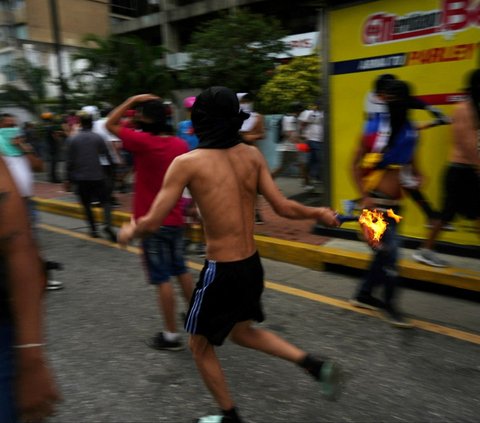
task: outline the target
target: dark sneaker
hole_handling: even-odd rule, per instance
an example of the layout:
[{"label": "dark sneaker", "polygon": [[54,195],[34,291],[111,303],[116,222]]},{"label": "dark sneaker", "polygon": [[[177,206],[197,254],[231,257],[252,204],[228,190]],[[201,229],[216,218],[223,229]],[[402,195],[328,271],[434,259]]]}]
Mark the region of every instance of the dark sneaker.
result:
[{"label": "dark sneaker", "polygon": [[320,376],[319,380],[321,385],[321,391],[324,396],[329,400],[333,401],[337,400],[340,394],[341,387],[342,381],[342,374],[340,366],[336,363],[328,360],[324,362],[321,368]]},{"label": "dark sneaker", "polygon": [[100,238],[99,234],[98,233],[96,230],[91,230],[90,233],[90,237],[95,238]]},{"label": "dark sneaker", "polygon": [[431,266],[436,267],[447,267],[448,263],[431,250],[423,248],[418,250],[412,254],[412,258],[418,262]]},{"label": "dark sneaker", "polygon": [[382,301],[372,296],[364,295],[360,295],[355,298],[350,299],[349,301],[352,305],[357,307],[364,308],[377,311],[385,308],[385,303]]},{"label": "dark sneaker", "polygon": [[63,289],[64,288],[64,284],[62,282],[53,280],[48,280],[46,284],[45,289],[50,291]]},{"label": "dark sneaker", "polygon": [[169,341],[165,339],[163,333],[159,332],[158,334],[147,341],[147,345],[152,348],[158,350],[162,350],[179,351],[185,348],[181,341],[177,340],[178,341]]},{"label": "dark sneaker", "polygon": [[399,328],[413,328],[413,323],[402,316],[402,314],[397,311],[393,309],[389,308],[390,309],[385,309],[385,316],[387,321],[393,326]]}]

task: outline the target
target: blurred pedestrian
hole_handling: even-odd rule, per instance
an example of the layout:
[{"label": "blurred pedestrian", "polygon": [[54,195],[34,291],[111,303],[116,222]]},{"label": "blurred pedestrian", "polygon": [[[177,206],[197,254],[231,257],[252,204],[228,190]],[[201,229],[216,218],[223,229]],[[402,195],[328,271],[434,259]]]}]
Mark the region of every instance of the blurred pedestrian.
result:
[{"label": "blurred pedestrian", "polygon": [[272,180],[267,164],[259,150],[241,142],[238,131],[248,115],[239,109],[238,99],[232,91],[224,87],[210,87],[198,96],[192,110],[192,121],[200,142],[197,149],[174,160],[166,176],[162,187],[151,208],[145,216],[124,226],[119,234],[119,242],[125,244],[135,237],[143,237],[155,231],[181,196],[184,187],[188,186],[203,215],[207,244],[207,259],[196,287],[184,326],[190,334],[190,345],[196,364],[205,383],[221,409],[221,416],[201,418],[198,422],[213,421],[239,423],[241,419],[230,394],[215,350],[229,335],[232,341],[242,346],[255,349],[287,360],[300,366],[320,382],[322,392],[332,399],[338,393],[339,367],[329,360],[321,360],[296,347],[273,333],[253,326],[252,321],[264,321],[261,298],[264,287],[263,270],[254,239],[254,210],[258,190],[281,216],[294,219],[317,219],[330,226],[338,226],[334,211],[328,208],[312,208],[285,198]]},{"label": "blurred pedestrian", "polygon": [[[32,144],[29,143],[26,136],[18,127],[16,116],[9,114],[4,114],[0,123],[0,153],[4,158],[4,160],[15,183],[18,191],[24,201],[28,212],[29,220],[32,230],[35,230],[37,219],[37,213],[35,209],[35,205],[31,198],[33,195],[33,172],[39,172],[43,170],[43,160]],[[52,270],[61,268],[61,264],[51,261],[46,261],[44,266],[47,277],[46,290],[57,290],[63,288],[63,283],[49,278]]]},{"label": "blurred pedestrian", "polygon": [[[134,193],[134,218],[139,219],[147,213],[160,189],[170,165],[174,159],[189,151],[186,142],[179,138],[168,134],[170,126],[167,122],[165,106],[158,97],[148,94],[131,97],[112,111],[107,120],[106,128],[122,140],[124,148],[132,153],[134,157],[135,182]],[[171,277],[176,277],[180,285],[186,304],[190,302],[193,289],[193,280],[185,264],[184,251],[184,220],[180,201],[171,204],[172,211],[161,220],[156,231],[142,241],[142,245],[144,260],[150,283],[157,287],[157,302],[164,319],[165,329],[154,336],[149,342],[150,347],[161,350],[179,350],[184,348],[177,329],[175,292],[171,282]],[[127,110],[137,107],[136,125],[139,130],[134,130],[121,125],[120,121]]]},{"label": "blurred pedestrian", "polygon": [[[425,215],[429,225],[438,217],[438,212],[433,209],[429,201],[421,190],[424,178],[414,158],[412,156],[412,163],[402,166],[400,173],[400,182],[403,190],[419,207]],[[367,122],[377,119],[379,115],[390,113],[386,102],[386,89],[391,82],[397,79],[393,74],[382,74],[375,79],[373,92],[369,93],[366,98],[364,110]],[[451,121],[446,116],[437,109],[427,104],[421,100],[415,97],[410,97],[408,107],[409,109],[426,110],[436,119],[431,123],[421,126],[417,125],[417,129],[425,129],[439,125],[447,124]],[[390,129],[388,125],[380,128],[379,137],[385,139],[386,132]]]},{"label": "blurred pedestrian", "polygon": [[294,102],[289,105],[289,110],[282,118],[280,123],[281,131],[281,137],[280,142],[277,143],[276,150],[279,154],[279,164],[272,172],[272,176],[274,179],[286,171],[290,169],[292,165],[298,166],[302,175],[304,186],[308,186],[309,183],[306,172],[306,165],[304,159],[303,161],[297,145],[301,142],[299,130],[298,116],[302,109],[302,104],[298,102]]},{"label": "blurred pedestrian", "polygon": [[110,108],[105,108],[100,111],[100,118],[94,121],[92,131],[102,137],[108,149],[110,160],[104,155],[100,155],[100,161],[105,174],[105,176],[107,187],[107,194],[113,207],[121,205],[120,204],[117,199],[113,196],[118,168],[124,163],[121,157],[122,144],[120,139],[106,129],[106,123],[108,115],[112,109]]},{"label": "blurred pedestrian", "polygon": [[41,116],[43,123],[43,131],[47,153],[49,158],[49,181],[53,183],[61,183],[62,179],[59,175],[58,165],[59,165],[61,158],[62,147],[66,136],[60,124],[56,122],[54,114],[50,112],[44,112]]},{"label": "blurred pedestrian", "polygon": [[[368,122],[353,160],[352,167],[352,174],[357,188],[361,194],[360,208],[385,212],[390,209],[399,214],[401,204],[402,190],[400,179],[400,168],[410,163],[418,138],[417,131],[409,119],[409,114],[410,88],[406,83],[400,80],[390,81],[386,88],[385,95],[388,112],[374,115]],[[387,226],[379,246],[374,248],[374,256],[366,276],[358,288],[355,297],[350,300],[354,306],[383,311],[387,319],[394,327],[409,328],[413,326],[399,310],[396,303],[396,294],[398,282],[398,269],[399,241],[396,220],[386,216]],[[384,285],[384,301],[380,300],[371,294],[377,285]]]},{"label": "blurred pedestrian", "polygon": [[188,96],[183,101],[183,105],[187,114],[187,119],[180,121],[177,127],[177,136],[181,138],[187,142],[190,151],[194,149],[198,146],[198,138],[195,134],[191,120],[191,109],[195,101],[195,96]]},{"label": "blurred pedestrian", "polygon": [[[265,138],[265,129],[264,116],[261,114],[254,111],[254,107],[253,96],[249,93],[237,93],[237,97],[239,101],[240,109],[249,114],[249,117],[243,122],[239,132],[241,138],[244,143],[258,147],[257,143]],[[258,207],[258,200],[255,209],[255,224],[260,225],[265,224]]]},{"label": "blurred pedestrian", "polygon": [[321,100],[317,100],[316,102],[310,105],[310,107],[300,113],[297,120],[300,124],[300,132],[301,136],[308,145],[308,160],[306,168],[306,173],[305,190],[315,189],[313,184],[319,184],[323,182],[321,176],[323,167],[325,166],[324,139],[324,113],[321,109]]},{"label": "blurred pedestrian", "polygon": [[5,423],[14,423],[20,420],[27,421],[41,421],[53,413],[56,403],[61,399],[46,359],[43,326],[42,296],[45,285],[45,280],[40,259],[30,229],[25,206],[5,165],[0,158],[0,242],[0,396],[0,422]]},{"label": "blurred pedestrian", "polygon": [[111,205],[108,193],[106,178],[100,162],[100,158],[103,154],[109,161],[111,159],[108,149],[102,137],[92,131],[93,123],[92,115],[82,112],[79,115],[81,129],[77,134],[67,140],[67,161],[66,165],[67,173],[67,177],[66,190],[69,191],[71,183],[75,185],[77,194],[84,209],[85,213],[90,229],[90,235],[94,238],[98,238],[99,236],[91,204],[94,200],[99,201],[104,210],[104,227],[103,231],[111,242],[116,242],[116,236],[112,228]]},{"label": "blurred pedestrian", "polygon": [[439,218],[435,220],[428,236],[421,249],[413,253],[413,258],[422,263],[436,267],[444,267],[449,266],[447,262],[434,253],[433,249],[437,238],[442,229],[458,214],[463,215],[468,219],[476,221],[478,235],[480,236],[480,150],[479,144],[480,118],[480,69],[476,69],[468,75],[467,98],[456,105],[453,115],[453,143],[444,179],[444,198],[442,210]]}]

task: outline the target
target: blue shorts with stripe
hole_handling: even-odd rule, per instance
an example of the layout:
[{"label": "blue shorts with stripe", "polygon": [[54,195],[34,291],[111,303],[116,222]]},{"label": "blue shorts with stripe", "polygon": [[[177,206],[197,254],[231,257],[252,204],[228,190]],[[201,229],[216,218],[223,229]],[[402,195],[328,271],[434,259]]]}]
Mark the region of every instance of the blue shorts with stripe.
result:
[{"label": "blue shorts with stripe", "polygon": [[264,287],[264,271],[257,251],[255,254],[246,259],[234,262],[218,262],[211,260],[206,260],[192,298],[185,322],[185,328],[188,333],[205,336],[212,345],[221,345],[236,323],[249,320],[254,320],[260,322],[264,320],[264,315],[261,303],[261,297]]}]

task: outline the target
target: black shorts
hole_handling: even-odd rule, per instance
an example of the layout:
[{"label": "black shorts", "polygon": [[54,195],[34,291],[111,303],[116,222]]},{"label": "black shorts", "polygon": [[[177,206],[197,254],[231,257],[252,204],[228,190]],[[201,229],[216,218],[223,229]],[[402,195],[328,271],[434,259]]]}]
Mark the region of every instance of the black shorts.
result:
[{"label": "black shorts", "polygon": [[445,179],[445,194],[441,217],[442,222],[449,222],[458,214],[462,215],[468,219],[473,220],[480,218],[480,179],[474,167],[469,165],[452,163],[446,170]]},{"label": "black shorts", "polygon": [[232,329],[239,322],[253,320],[260,322],[264,320],[264,316],[261,304],[261,297],[264,287],[264,273],[258,252],[244,260],[233,262],[218,262],[211,260],[207,260],[201,272],[200,277],[193,294],[190,306],[185,322],[185,330],[191,334],[204,335],[212,345],[221,345]]}]

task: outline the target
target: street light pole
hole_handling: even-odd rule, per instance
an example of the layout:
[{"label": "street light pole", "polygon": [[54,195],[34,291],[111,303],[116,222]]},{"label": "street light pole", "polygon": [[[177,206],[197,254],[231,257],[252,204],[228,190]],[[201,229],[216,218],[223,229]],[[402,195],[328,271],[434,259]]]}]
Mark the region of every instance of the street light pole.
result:
[{"label": "street light pole", "polygon": [[52,22],[53,42],[54,47],[56,56],[58,76],[59,76],[60,96],[60,102],[61,112],[64,113],[66,112],[67,105],[65,93],[65,81],[63,76],[63,72],[61,52],[61,37],[59,25],[58,12],[57,4],[56,0],[49,0],[51,17]]}]

